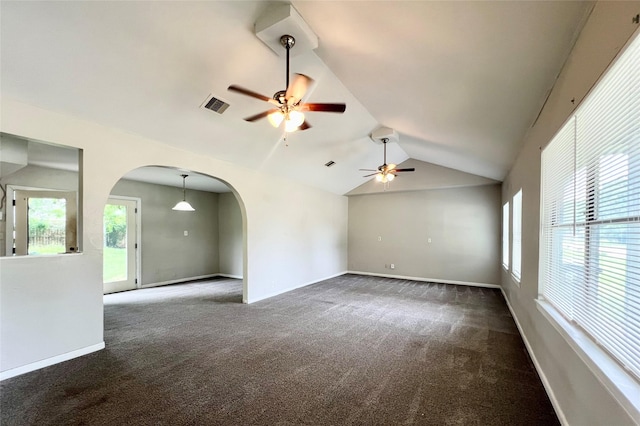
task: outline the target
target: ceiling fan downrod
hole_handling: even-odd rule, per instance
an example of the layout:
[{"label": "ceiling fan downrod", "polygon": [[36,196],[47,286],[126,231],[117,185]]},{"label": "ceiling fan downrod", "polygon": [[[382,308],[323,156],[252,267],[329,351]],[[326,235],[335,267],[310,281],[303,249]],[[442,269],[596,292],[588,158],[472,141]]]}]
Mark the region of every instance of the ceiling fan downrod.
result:
[{"label": "ceiling fan downrod", "polygon": [[289,62],[290,50],[295,44],[295,38],[290,35],[283,35],[280,39],[281,44],[286,50],[286,83],[285,87],[288,88],[289,86]]},{"label": "ceiling fan downrod", "polygon": [[389,139],[387,138],[382,138],[383,145],[384,149],[384,162],[383,166],[385,169],[387,165],[386,158],[386,145]]}]

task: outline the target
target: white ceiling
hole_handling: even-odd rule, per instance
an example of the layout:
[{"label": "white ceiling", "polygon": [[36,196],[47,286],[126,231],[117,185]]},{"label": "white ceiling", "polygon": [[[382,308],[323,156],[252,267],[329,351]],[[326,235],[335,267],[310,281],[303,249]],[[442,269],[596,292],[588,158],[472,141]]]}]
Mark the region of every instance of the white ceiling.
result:
[{"label": "white ceiling", "polygon": [[[273,2],[254,1],[172,2],[1,2],[0,7],[1,95],[66,113],[227,161],[294,179],[338,194],[346,193],[364,182],[360,169],[381,163],[381,148],[367,137],[371,131],[384,124],[400,133],[400,143],[388,145],[389,162],[400,163],[411,158],[494,179],[503,179],[514,160],[524,136],[535,119],[593,3],[589,2],[536,1],[488,2],[412,2],[390,1],[360,2],[293,1],[294,6],[320,39],[317,50],[301,52],[291,58],[291,71],[309,75],[317,81],[308,102],[346,102],[346,114],[310,113],[306,116],[314,128],[289,135],[289,147],[283,145],[280,132],[264,121],[249,124],[241,118],[266,110],[265,103],[226,91],[234,83],[269,96],[284,88],[285,59],[272,51],[252,32],[255,21]],[[232,105],[222,116],[199,107],[210,93]],[[337,163],[329,169],[324,166],[329,159]]]},{"label": "white ceiling", "polygon": [[186,170],[154,166],[147,166],[133,170],[126,174],[123,178],[136,181],[169,186],[182,187],[182,174],[186,174],[185,185],[187,189],[220,193],[232,191],[227,184],[215,178]]}]

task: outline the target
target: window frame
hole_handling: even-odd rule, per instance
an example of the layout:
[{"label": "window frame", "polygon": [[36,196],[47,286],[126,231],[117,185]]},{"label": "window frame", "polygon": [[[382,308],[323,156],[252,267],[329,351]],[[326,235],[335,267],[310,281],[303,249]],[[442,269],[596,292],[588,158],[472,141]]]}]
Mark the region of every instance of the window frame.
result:
[{"label": "window frame", "polygon": [[508,200],[502,207],[502,266],[506,271],[510,271],[510,203]]},{"label": "window frame", "polygon": [[522,200],[523,192],[521,187],[512,198],[512,210],[511,219],[512,225],[511,229],[512,233],[511,250],[511,274],[518,285],[520,284],[522,272],[522,215],[523,211],[522,206],[523,198]]}]

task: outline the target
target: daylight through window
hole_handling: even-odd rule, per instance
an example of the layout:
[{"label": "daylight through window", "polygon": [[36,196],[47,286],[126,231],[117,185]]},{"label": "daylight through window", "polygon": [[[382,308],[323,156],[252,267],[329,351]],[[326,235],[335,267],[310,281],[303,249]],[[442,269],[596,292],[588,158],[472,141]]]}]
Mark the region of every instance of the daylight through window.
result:
[{"label": "daylight through window", "polygon": [[509,201],[503,205],[503,217],[502,240],[502,263],[505,269],[509,269]]},{"label": "daylight through window", "polygon": [[521,240],[522,230],[522,188],[513,196],[513,230],[512,253],[512,274],[517,281],[520,281],[521,277],[521,249],[522,244]]},{"label": "daylight through window", "polygon": [[636,377],[640,379],[640,36],[636,38],[625,51],[544,150],[542,156],[542,226],[540,262],[540,282],[541,298],[547,301],[569,320],[578,326]]}]

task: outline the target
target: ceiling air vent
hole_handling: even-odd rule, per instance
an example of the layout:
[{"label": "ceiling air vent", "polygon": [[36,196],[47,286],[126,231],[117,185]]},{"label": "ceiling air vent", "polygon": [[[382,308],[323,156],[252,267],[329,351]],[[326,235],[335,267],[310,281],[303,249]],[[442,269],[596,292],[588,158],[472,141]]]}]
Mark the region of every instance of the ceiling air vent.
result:
[{"label": "ceiling air vent", "polygon": [[203,106],[205,108],[211,110],[220,114],[224,113],[229,106],[229,104],[211,95],[207,99]]},{"label": "ceiling air vent", "polygon": [[334,161],[330,161],[326,163],[325,164],[326,167],[330,167],[334,165],[335,163]]}]

